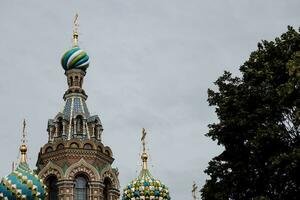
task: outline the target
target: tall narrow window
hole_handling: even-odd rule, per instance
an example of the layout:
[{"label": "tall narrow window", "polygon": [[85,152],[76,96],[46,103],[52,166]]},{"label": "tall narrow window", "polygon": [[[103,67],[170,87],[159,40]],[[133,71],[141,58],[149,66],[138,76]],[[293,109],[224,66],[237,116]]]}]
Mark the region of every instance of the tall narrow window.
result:
[{"label": "tall narrow window", "polygon": [[59,119],[58,117],[57,128],[58,130],[57,131],[58,137],[61,137],[62,135],[63,129],[63,125],[62,120],[64,120],[60,117]]},{"label": "tall narrow window", "polygon": [[82,176],[78,176],[75,181],[75,200],[87,200],[88,198],[88,187],[87,180]]},{"label": "tall narrow window", "polygon": [[83,127],[84,123],[83,125],[83,120],[82,116],[77,116],[76,119],[77,128],[76,126],[77,132],[76,130],[77,134],[83,134]]},{"label": "tall narrow window", "polygon": [[46,183],[48,190],[48,200],[58,200],[58,193],[57,182],[57,178],[55,176],[51,176],[47,179]]},{"label": "tall narrow window", "polygon": [[110,200],[109,195],[109,190],[111,187],[111,181],[107,178],[105,178],[104,181],[104,185],[103,194],[104,200]]}]

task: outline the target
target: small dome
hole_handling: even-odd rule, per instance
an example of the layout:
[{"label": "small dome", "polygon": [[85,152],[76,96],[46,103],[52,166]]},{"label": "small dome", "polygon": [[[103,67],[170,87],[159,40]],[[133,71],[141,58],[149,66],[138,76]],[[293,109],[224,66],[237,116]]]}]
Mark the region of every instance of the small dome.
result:
[{"label": "small dome", "polygon": [[140,174],[138,178],[130,182],[124,190],[122,200],[168,200],[172,199],[170,197],[168,188],[160,181],[152,177],[148,169],[143,169]]},{"label": "small dome", "polygon": [[74,47],[66,52],[62,57],[61,61],[62,67],[63,67],[65,71],[72,69],[80,69],[84,71],[88,68],[89,64],[89,57],[86,52],[85,52],[77,46]]},{"label": "small dome", "polygon": [[19,199],[33,200],[40,199],[45,199],[47,194],[46,190],[46,186],[44,185],[42,180],[38,178],[38,176],[29,168],[27,163],[20,163],[16,170],[15,170],[9,175],[3,178],[0,184],[0,199],[14,200]]},{"label": "small dome", "polygon": [[146,134],[147,134],[144,128],[142,130],[142,136],[141,140],[143,145],[143,151],[141,157],[143,163],[142,165],[142,169],[138,177],[129,183],[123,192],[122,200],[171,200],[171,199],[168,188],[162,182],[158,180],[153,177],[148,169],[148,163],[147,165],[148,156],[145,145],[146,145],[145,140]]}]

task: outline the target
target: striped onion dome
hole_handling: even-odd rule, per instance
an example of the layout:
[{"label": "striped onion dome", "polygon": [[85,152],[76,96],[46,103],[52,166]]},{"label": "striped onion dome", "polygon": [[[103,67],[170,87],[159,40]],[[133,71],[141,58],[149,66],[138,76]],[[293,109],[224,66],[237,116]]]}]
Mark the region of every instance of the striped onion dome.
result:
[{"label": "striped onion dome", "polygon": [[22,162],[18,165],[17,169],[7,176],[3,178],[0,184],[0,199],[9,200],[24,200],[41,200],[45,199],[47,194],[46,190],[46,186],[44,185],[42,180],[38,178],[38,176],[31,170],[26,162]]},{"label": "striped onion dome", "polygon": [[61,63],[65,71],[72,69],[80,69],[84,71],[88,68],[89,64],[89,57],[86,52],[81,49],[77,46],[74,46],[73,48],[69,50],[62,56]]}]

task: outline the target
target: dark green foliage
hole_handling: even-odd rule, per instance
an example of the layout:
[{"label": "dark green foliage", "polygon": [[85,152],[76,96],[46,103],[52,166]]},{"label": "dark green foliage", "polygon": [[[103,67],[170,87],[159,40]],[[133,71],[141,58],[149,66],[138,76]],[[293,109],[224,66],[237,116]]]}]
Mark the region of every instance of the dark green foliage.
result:
[{"label": "dark green foliage", "polygon": [[242,78],[234,77],[227,71],[214,83],[218,86],[218,91],[208,90],[208,101],[210,106],[215,106],[219,122],[209,125],[210,130],[207,135],[224,147],[224,151],[219,155],[211,160],[205,172],[211,177],[206,182],[201,191],[203,200],[226,200],[231,199],[238,200],[242,199],[265,200],[287,200],[300,199],[300,95],[300,34],[291,27],[288,27],[288,31],[273,41],[263,41],[258,44],[258,49],[250,54],[250,58],[239,68],[242,73]]}]

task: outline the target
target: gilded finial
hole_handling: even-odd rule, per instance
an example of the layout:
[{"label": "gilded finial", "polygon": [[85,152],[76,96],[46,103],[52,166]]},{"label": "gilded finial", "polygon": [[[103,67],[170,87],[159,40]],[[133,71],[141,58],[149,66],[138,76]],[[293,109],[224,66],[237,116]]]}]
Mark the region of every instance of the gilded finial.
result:
[{"label": "gilded finial", "polygon": [[74,47],[78,46],[78,26],[79,28],[78,19],[78,14],[76,13],[73,23],[73,45]]},{"label": "gilded finial", "polygon": [[144,170],[148,169],[147,164],[148,156],[146,152],[146,146],[145,148],[146,144],[145,142],[146,134],[147,134],[144,128],[142,130],[142,135],[141,139],[143,147],[143,150],[141,158],[143,162],[143,168]]},{"label": "gilded finial", "polygon": [[27,158],[26,153],[27,153],[26,138],[26,122],[24,118],[23,124],[22,139],[21,141],[22,143],[20,147],[21,157],[20,161],[21,163],[25,163],[27,162]]}]

